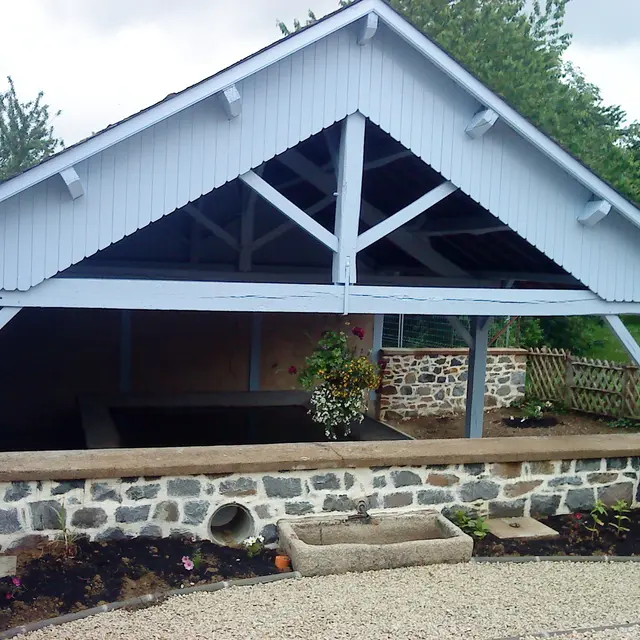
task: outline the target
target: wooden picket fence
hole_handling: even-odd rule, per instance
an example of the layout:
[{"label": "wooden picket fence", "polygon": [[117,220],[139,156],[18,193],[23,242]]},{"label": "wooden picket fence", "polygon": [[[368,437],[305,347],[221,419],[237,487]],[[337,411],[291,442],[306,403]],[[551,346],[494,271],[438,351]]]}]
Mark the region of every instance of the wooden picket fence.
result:
[{"label": "wooden picket fence", "polygon": [[630,418],[640,419],[640,369],[636,366],[607,361],[583,358],[576,358],[562,349],[532,349],[528,355],[527,380],[528,393],[543,400],[561,401],[568,407],[579,411],[618,418]]}]

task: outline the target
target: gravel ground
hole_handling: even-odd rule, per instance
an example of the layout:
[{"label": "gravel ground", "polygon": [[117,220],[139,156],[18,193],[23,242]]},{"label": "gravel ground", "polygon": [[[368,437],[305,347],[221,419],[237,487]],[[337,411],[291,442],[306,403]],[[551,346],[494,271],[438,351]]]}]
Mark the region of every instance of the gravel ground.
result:
[{"label": "gravel ground", "polygon": [[[572,633],[564,634],[557,636],[552,636],[553,640],[638,640],[640,637],[640,625],[636,625],[621,629],[600,630],[588,631],[580,633],[576,632]],[[542,640],[540,636],[536,637],[529,636],[521,640]]]},{"label": "gravel ground", "polygon": [[[445,565],[284,581],[276,583],[175,597],[160,605],[136,611],[117,611],[28,634],[28,640],[200,640],[277,639],[332,640],[336,639],[487,640],[541,632],[640,622],[640,563],[531,563],[527,564],[473,564]],[[626,630],[613,633],[578,637],[604,640],[638,638],[637,632]]]}]

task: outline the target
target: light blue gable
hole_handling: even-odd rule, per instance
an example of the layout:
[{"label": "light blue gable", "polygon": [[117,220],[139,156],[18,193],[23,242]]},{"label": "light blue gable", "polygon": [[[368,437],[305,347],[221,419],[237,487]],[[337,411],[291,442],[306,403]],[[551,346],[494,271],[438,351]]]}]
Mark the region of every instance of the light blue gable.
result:
[{"label": "light blue gable", "polygon": [[[368,45],[358,45],[354,24],[346,24],[315,41],[308,35],[327,27],[317,25],[286,42],[305,46],[234,82],[242,97],[242,114],[229,121],[213,94],[74,164],[85,193],[74,201],[57,173],[0,202],[0,288],[26,290],[48,278],[259,165],[358,110],[604,299],[640,302],[640,229],[614,211],[592,229],[582,226],[576,219],[594,193],[501,119],[481,139],[471,139],[464,131],[474,114],[485,106],[382,22]],[[371,0],[347,9],[341,14],[358,20],[364,8],[383,4]]]}]

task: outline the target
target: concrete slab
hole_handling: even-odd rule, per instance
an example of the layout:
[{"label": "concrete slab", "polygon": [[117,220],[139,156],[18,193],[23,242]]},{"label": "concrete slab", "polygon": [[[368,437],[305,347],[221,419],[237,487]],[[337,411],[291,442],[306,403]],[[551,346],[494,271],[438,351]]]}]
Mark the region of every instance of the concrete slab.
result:
[{"label": "concrete slab", "polygon": [[16,566],[17,558],[14,556],[0,556],[0,578],[4,577],[13,576],[16,574]]},{"label": "concrete slab", "polygon": [[559,536],[558,532],[534,519],[530,517],[513,517],[511,518],[504,518],[488,519],[487,524],[490,532],[498,538],[503,539],[532,538],[547,538]]}]

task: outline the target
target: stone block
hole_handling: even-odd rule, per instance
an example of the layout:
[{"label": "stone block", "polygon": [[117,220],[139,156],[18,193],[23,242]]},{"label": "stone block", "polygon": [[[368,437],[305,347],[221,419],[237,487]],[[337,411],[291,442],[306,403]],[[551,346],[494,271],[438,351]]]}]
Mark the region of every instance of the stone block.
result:
[{"label": "stone block", "polygon": [[575,466],[576,472],[585,471],[599,471],[601,467],[601,459],[583,459],[579,460],[576,460]]},{"label": "stone block", "polygon": [[526,373],[523,371],[514,371],[510,377],[510,381],[512,385],[517,386],[524,385],[526,381]]},{"label": "stone block", "polygon": [[0,556],[0,578],[5,577],[10,577],[16,575],[16,556]]},{"label": "stone block", "polygon": [[417,493],[417,500],[420,505],[428,505],[443,504],[452,502],[454,498],[453,494],[450,490],[442,489],[425,489],[427,490],[422,490]]},{"label": "stone block", "polygon": [[408,373],[405,377],[405,382],[406,384],[411,385],[416,383],[416,377],[415,373]]},{"label": "stone block", "polygon": [[354,486],[355,482],[355,477],[352,473],[346,472],[345,471],[344,477],[344,481],[345,489],[349,490],[350,489]]},{"label": "stone block", "polygon": [[534,480],[530,481],[522,481],[507,485],[504,488],[504,495],[509,498],[516,498],[532,491],[543,483],[541,480]]},{"label": "stone block", "polygon": [[140,531],[140,537],[153,538],[162,538],[162,529],[158,525],[146,524]]},{"label": "stone block", "polygon": [[201,489],[201,484],[199,480],[194,478],[172,478],[167,483],[167,492],[170,497],[199,497]]},{"label": "stone block", "polygon": [[448,473],[429,473],[427,479],[427,484],[440,487],[445,487],[452,486],[459,483],[460,479],[457,475]]},{"label": "stone block", "polygon": [[551,475],[555,473],[555,466],[553,462],[549,461],[534,461],[529,464],[531,474],[536,475]]},{"label": "stone block", "polygon": [[561,462],[561,473],[568,473],[571,469],[573,462],[572,460],[564,460],[562,461]]},{"label": "stone block", "polygon": [[391,474],[391,478],[393,483],[396,488],[399,488],[407,486],[412,486],[421,485],[422,483],[421,477],[417,474],[411,471],[405,470],[400,470],[398,471],[393,471]]},{"label": "stone block", "polygon": [[170,501],[161,501],[156,506],[153,515],[153,519],[156,520],[168,522],[177,522],[179,517],[178,506],[176,502]]},{"label": "stone block", "polygon": [[280,477],[266,476],[262,478],[265,490],[268,497],[282,498],[286,499],[300,496],[302,493],[302,484],[300,478],[286,477]]},{"label": "stone block", "polygon": [[117,488],[105,483],[92,483],[90,490],[92,500],[99,502],[104,501],[112,501],[121,502],[122,498],[118,492]]},{"label": "stone block", "polygon": [[582,489],[573,489],[568,491],[565,500],[565,504],[568,509],[573,512],[582,511],[590,511],[593,507],[595,503],[595,493],[593,488],[584,488]]},{"label": "stone block", "polygon": [[19,538],[11,543],[7,549],[7,554],[18,554],[22,552],[36,549],[49,541],[47,536],[36,534],[29,534]]},{"label": "stone block", "polygon": [[383,502],[384,508],[398,508],[402,507],[409,506],[413,503],[413,494],[409,492],[399,492],[395,493],[384,495],[384,500]]},{"label": "stone block", "polygon": [[413,393],[413,388],[407,385],[404,385],[400,387],[400,394],[404,396],[411,396]]},{"label": "stone block", "polygon": [[470,475],[476,476],[484,473],[485,469],[485,463],[472,463],[470,464],[464,464],[463,466],[464,472]]},{"label": "stone block", "polygon": [[116,541],[125,540],[134,536],[126,534],[122,529],[115,527],[110,527],[99,533],[95,537],[96,540],[101,541]]},{"label": "stone block", "polygon": [[613,482],[618,478],[618,473],[597,472],[588,474],[587,479],[589,484],[605,484]]},{"label": "stone block", "polygon": [[25,498],[31,494],[31,488],[28,482],[12,482],[9,487],[5,490],[4,499],[5,502],[16,502]]},{"label": "stone block", "polygon": [[548,481],[548,486],[551,487],[576,486],[581,486],[584,482],[582,478],[578,476],[571,476],[565,477],[559,476],[552,479]]},{"label": "stone block", "polygon": [[261,531],[260,535],[262,535],[264,539],[264,544],[272,544],[277,542],[278,538],[278,533],[277,528],[275,524],[266,524]]},{"label": "stone block", "polygon": [[86,507],[77,510],[72,514],[71,525],[77,528],[86,529],[98,528],[105,524],[107,520],[107,513],[101,508]]},{"label": "stone block", "polygon": [[520,517],[524,515],[525,499],[516,499],[518,500],[506,501],[493,501],[489,503],[489,513],[490,517],[498,518],[513,517]]},{"label": "stone block", "polygon": [[305,501],[298,502],[285,502],[285,513],[288,515],[303,515],[314,512],[314,507],[312,503]]},{"label": "stone block", "polygon": [[324,500],[323,507],[323,511],[353,511],[355,508],[352,499],[345,495],[327,495]]},{"label": "stone block", "polygon": [[460,499],[464,502],[473,502],[477,500],[490,500],[496,498],[499,492],[499,485],[493,481],[484,479],[466,483],[460,486],[459,493]]},{"label": "stone block", "polygon": [[640,456],[635,456],[637,457],[631,457],[630,460],[630,464],[632,468],[636,470],[640,470]]},{"label": "stone block", "polygon": [[156,498],[160,489],[160,484],[151,484],[149,485],[139,485],[128,488],[125,493],[126,497],[134,501],[145,499],[152,499]]},{"label": "stone block", "polygon": [[139,505],[141,506],[129,507],[119,507],[116,509],[115,516],[116,522],[121,523],[132,523],[143,522],[147,520],[149,516],[151,505]]},{"label": "stone block", "polygon": [[613,506],[617,501],[621,500],[625,501],[627,505],[631,505],[633,501],[633,483],[629,482],[623,482],[597,488],[597,498],[609,506]]},{"label": "stone block", "polygon": [[246,477],[238,477],[240,478],[225,480],[219,484],[219,493],[222,495],[232,497],[243,497],[257,494],[257,483],[254,479]]},{"label": "stone block", "polygon": [[338,490],[340,487],[340,481],[335,473],[328,473],[320,475],[315,475],[311,477],[311,481],[312,485],[315,490]]},{"label": "stone block", "polygon": [[432,373],[422,373],[418,378],[418,382],[425,384],[426,383],[430,383],[435,382],[436,378],[436,376]]},{"label": "stone block", "polygon": [[47,500],[34,502],[29,504],[29,508],[31,520],[32,529],[36,531],[51,530],[62,530],[65,524],[64,519],[64,514],[62,506],[57,500]]},{"label": "stone block", "polygon": [[84,489],[85,484],[85,480],[66,480],[60,482],[57,486],[51,489],[51,495],[63,495],[75,489]]},{"label": "stone block", "polygon": [[610,458],[606,459],[606,470],[622,470],[626,468],[628,462],[628,458],[624,457],[619,457],[615,458]]},{"label": "stone block", "polygon": [[0,534],[10,534],[21,530],[21,526],[19,522],[17,509],[13,508],[8,509],[0,509]]},{"label": "stone block", "polygon": [[377,476],[373,478],[373,487],[377,489],[386,487],[387,485],[387,481],[385,476]]},{"label": "stone block", "polygon": [[510,462],[508,463],[493,463],[491,470],[491,474],[503,478],[511,479],[520,477],[522,470],[522,462]]},{"label": "stone block", "polygon": [[197,501],[187,501],[184,505],[182,522],[185,524],[198,525],[205,521],[209,506],[209,502],[199,500]]},{"label": "stone block", "polygon": [[267,503],[263,505],[258,505],[253,508],[258,518],[263,519],[267,519],[271,517],[271,512],[270,507]]},{"label": "stone block", "polygon": [[541,517],[555,515],[560,504],[561,498],[559,495],[544,495],[536,494],[531,496],[530,511],[531,516],[536,517]]}]

